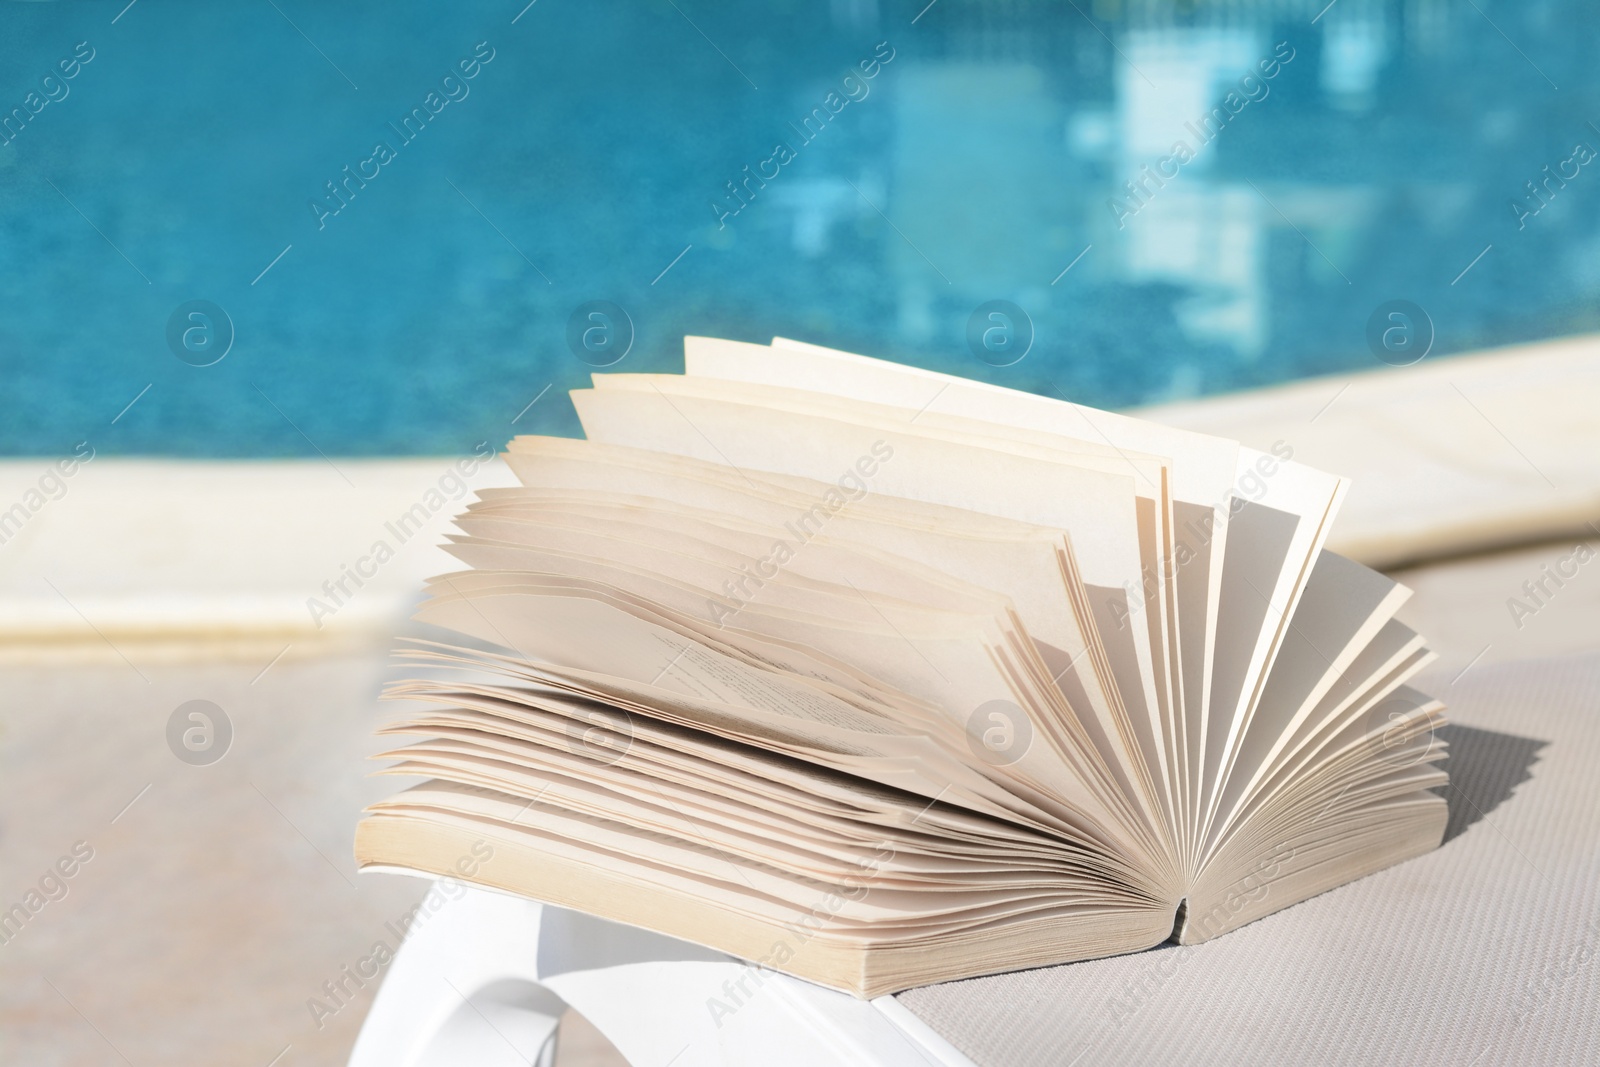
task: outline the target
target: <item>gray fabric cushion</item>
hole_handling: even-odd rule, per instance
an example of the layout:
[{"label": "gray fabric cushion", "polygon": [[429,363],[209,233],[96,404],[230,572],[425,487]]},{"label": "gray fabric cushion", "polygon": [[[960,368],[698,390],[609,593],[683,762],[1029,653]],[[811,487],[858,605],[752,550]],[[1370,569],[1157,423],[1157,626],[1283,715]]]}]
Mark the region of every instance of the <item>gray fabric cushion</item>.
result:
[{"label": "gray fabric cushion", "polygon": [[1600,721],[1600,653],[1469,669],[1453,686],[1448,677],[1421,686],[1447,703],[1451,817],[1441,849],[1316,897],[1205,944],[930,986],[900,994],[899,1001],[984,1067],[1132,1064],[1436,1063],[1458,1065],[1600,1063]]}]

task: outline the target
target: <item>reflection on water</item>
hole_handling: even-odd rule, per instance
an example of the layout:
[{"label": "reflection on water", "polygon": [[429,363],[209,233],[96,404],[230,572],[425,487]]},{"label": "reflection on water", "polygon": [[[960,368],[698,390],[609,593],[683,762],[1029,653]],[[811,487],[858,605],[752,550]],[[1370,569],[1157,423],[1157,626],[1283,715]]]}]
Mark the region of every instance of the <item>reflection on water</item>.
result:
[{"label": "reflection on water", "polygon": [[[635,343],[617,370],[673,369],[686,331],[762,340],[781,333],[1101,405],[1126,405],[1378,364],[1370,337],[1407,339],[1423,322],[1368,323],[1379,306],[1408,300],[1432,320],[1432,355],[1595,328],[1600,236],[1590,163],[1600,142],[1600,83],[1586,48],[1598,21],[1587,4],[1348,0],[1324,4],[987,1],[563,4],[548,0],[425,11],[370,4],[268,6],[13,4],[0,5],[0,263],[9,297],[0,332],[7,395],[0,450],[54,455],[87,438],[103,453],[291,455],[457,451],[518,432],[575,432],[561,389],[579,386],[591,363],[568,351],[568,319],[578,305],[607,300],[626,309]],[[989,301],[1010,301],[1031,319],[1033,347],[1016,363],[971,350],[968,319]],[[213,365],[172,347],[210,327],[187,318],[168,329],[175,308],[203,299],[223,308],[234,325],[232,349]]]}]

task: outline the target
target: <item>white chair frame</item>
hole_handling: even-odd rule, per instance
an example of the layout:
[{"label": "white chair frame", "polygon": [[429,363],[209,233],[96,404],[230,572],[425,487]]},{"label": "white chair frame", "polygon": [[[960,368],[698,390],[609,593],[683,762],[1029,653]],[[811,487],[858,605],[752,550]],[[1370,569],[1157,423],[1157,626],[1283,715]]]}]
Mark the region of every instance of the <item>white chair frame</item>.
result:
[{"label": "white chair frame", "polygon": [[966,1057],[888,995],[870,1002],[754,966],[717,952],[650,932],[474,886],[452,883],[430,888],[429,918],[408,935],[396,954],[354,1047],[348,1067],[554,1067],[559,1019],[569,1006],[584,1016],[636,1067],[813,1067],[846,1063],[866,1067],[976,1067]]}]

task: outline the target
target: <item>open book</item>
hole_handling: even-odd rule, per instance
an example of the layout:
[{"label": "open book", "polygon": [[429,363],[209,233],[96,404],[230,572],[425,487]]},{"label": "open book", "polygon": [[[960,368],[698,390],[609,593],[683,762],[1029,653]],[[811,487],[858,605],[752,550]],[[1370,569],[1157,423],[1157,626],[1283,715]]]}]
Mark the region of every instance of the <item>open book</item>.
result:
[{"label": "open book", "polygon": [[418,675],[389,691],[420,709],[383,731],[399,744],[385,773],[427,779],[371,808],[356,833],[358,864],[466,879],[699,943],[866,998],[926,983],[1204,940],[1440,844],[1445,822],[1439,704],[1404,684],[1432,658],[1419,636],[1393,618],[1408,590],[1322,548],[1347,483],[1276,454],[1077,405],[781,339],[768,346],[689,337],[685,375],[602,374],[572,396],[588,440],[519,436],[504,455],[522,487],[486,490],[459,520],[449,550],[471,569],[434,579],[418,618],[465,636],[458,646],[423,642],[406,652]]}]

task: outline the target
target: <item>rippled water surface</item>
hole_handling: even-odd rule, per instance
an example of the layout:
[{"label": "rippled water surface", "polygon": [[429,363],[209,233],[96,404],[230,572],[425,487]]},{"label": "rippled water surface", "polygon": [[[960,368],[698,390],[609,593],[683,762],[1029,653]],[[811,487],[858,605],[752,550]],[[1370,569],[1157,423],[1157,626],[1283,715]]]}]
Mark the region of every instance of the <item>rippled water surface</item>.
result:
[{"label": "rippled water surface", "polygon": [[0,453],[64,454],[86,439],[100,452],[218,457],[459,452],[515,432],[576,432],[564,393],[600,363],[622,370],[678,370],[685,332],[758,340],[788,335],[1110,407],[1596,329],[1600,272],[1600,91],[1593,6],[1576,2],[1096,3],[842,0],[725,4],[699,0],[423,5],[266,0],[235,4],[0,3]]}]

